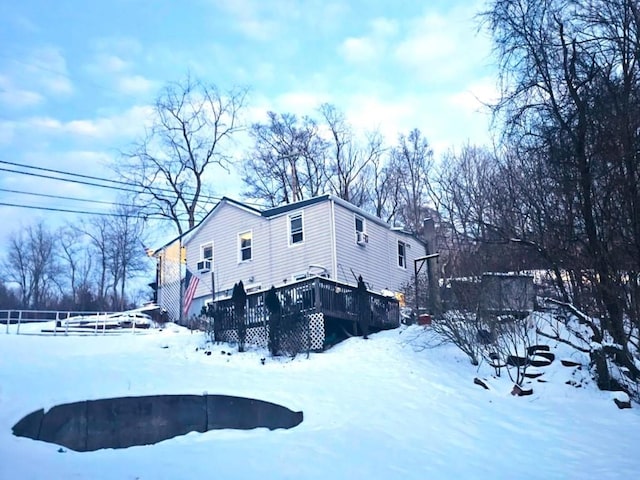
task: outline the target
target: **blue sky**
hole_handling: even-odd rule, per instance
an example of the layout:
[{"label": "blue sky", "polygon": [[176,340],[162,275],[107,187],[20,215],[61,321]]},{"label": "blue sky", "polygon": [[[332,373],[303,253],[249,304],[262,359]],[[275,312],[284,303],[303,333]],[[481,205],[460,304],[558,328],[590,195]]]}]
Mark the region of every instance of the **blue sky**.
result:
[{"label": "blue sky", "polygon": [[[0,160],[99,176],[113,176],[106,166],[143,133],[150,111],[149,105],[165,83],[182,79],[188,72],[225,90],[238,85],[251,89],[243,119],[248,122],[260,120],[268,110],[309,115],[322,101],[336,104],[359,130],[379,128],[391,144],[399,133],[420,127],[438,155],[465,142],[491,143],[488,128],[490,117],[478,101],[495,98],[495,73],[488,39],[477,31],[475,15],[483,3],[463,0],[412,2],[349,0],[184,0],[118,0],[89,2],[76,0],[1,2],[0,8]],[[110,201],[115,193],[86,186],[49,181],[0,171],[0,188],[69,195]],[[26,196],[0,190],[0,202],[100,211],[106,207]],[[74,215],[47,213],[0,206],[0,217],[16,228],[36,219],[72,220]],[[220,195],[238,196],[237,174],[220,174],[215,188]]]}]

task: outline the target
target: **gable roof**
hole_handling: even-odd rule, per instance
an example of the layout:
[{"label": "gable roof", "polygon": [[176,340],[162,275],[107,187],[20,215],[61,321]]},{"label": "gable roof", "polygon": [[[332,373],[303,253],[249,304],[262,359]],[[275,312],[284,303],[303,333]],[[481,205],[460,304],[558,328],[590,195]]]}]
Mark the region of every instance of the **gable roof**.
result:
[{"label": "gable roof", "polygon": [[326,194],[319,196],[315,197],[280,206],[267,209],[262,211],[262,215],[267,218],[275,216],[291,211],[328,200],[333,196]]},{"label": "gable roof", "polygon": [[227,204],[231,205],[257,215],[261,215],[261,211],[256,208],[228,197],[223,196],[217,204],[192,228],[175,237],[154,251],[154,257],[156,252],[163,250],[171,245],[175,242],[181,239],[183,244],[185,244],[191,240],[205,223],[220,209],[222,205]]}]

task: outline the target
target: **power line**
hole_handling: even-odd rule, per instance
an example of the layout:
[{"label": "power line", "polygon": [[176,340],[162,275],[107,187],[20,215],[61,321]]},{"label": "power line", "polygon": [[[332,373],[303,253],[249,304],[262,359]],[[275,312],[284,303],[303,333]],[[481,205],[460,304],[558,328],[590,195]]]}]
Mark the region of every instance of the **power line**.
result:
[{"label": "power line", "polygon": [[[8,169],[0,167],[0,171],[5,171],[13,173],[26,175],[55,180],[118,190],[122,190],[138,194],[147,194],[150,192],[140,191],[141,186],[128,182],[104,178],[95,176],[79,174],[58,170],[18,163],[0,160],[0,164],[4,164],[13,166],[69,176],[112,183],[123,186],[95,184],[96,183],[79,180],[68,179],[52,176],[17,170]],[[211,202],[212,201],[219,201],[222,197],[203,195],[201,197],[203,201]],[[175,190],[161,187],[153,187],[153,190],[174,194]],[[122,186],[135,188],[124,188]],[[147,189],[152,190],[148,186]]]},{"label": "power line", "polygon": [[[0,56],[4,58],[19,64],[44,71],[65,78],[74,84],[78,83],[79,78],[72,78],[69,73],[50,68],[46,66],[32,61],[30,62],[23,59],[12,57],[3,53]],[[119,94],[119,92],[112,88],[107,87],[96,82],[85,78],[83,82],[101,90],[114,94]]]},{"label": "power line", "polygon": [[136,218],[146,220],[150,219],[159,220],[173,220],[167,217],[152,214],[148,215],[142,215],[138,214],[132,215],[117,213],[99,212],[95,212],[76,210],[66,209],[51,207],[47,207],[28,205],[23,205],[1,202],[0,201],[0,206],[4,206],[40,210],[68,213],[83,214],[114,217],[127,218]]},{"label": "power line", "polygon": [[[101,200],[92,200],[87,198],[67,197],[60,195],[55,195],[43,193],[27,192],[20,190],[13,190],[5,188],[0,188],[0,192],[16,193],[22,195],[30,195],[36,197],[55,198],[61,200],[69,200],[81,202],[94,203],[104,205],[108,205],[112,207],[121,206],[133,208],[138,210],[140,218],[156,218],[157,213],[151,212],[148,214],[141,209],[138,209],[137,205],[122,204],[115,202],[108,202]],[[47,210],[54,207],[41,207],[34,205],[17,205],[26,208]],[[83,213],[101,215],[103,214],[98,212],[80,212]],[[14,204],[4,204],[10,206],[14,206]],[[66,211],[68,210],[61,209],[58,211]],[[160,216],[157,218],[165,218],[164,216]],[[111,215],[107,213],[104,213],[105,215]],[[116,213],[115,216],[119,216]]]},{"label": "power line", "polygon": [[110,182],[123,185],[132,186],[132,184],[122,181],[109,179],[93,176],[69,172],[41,167],[24,164],[19,163],[0,160],[0,163],[17,167],[26,168],[53,173],[87,179],[96,180],[106,182]]},{"label": "power line", "polygon": [[24,172],[0,167],[0,171],[3,171],[25,175],[35,177],[61,181],[85,185],[111,189],[128,191],[130,192],[139,194],[142,193],[137,190],[130,189],[123,186],[105,185],[79,180],[67,179],[29,172]]},{"label": "power line", "polygon": [[57,195],[39,193],[8,189],[0,188],[0,191],[11,193],[26,195],[67,200],[85,202],[90,203],[110,205],[110,206],[117,205],[114,202],[86,199],[75,197],[69,197]]},{"label": "power line", "polygon": [[[105,185],[87,181],[68,178],[62,178],[49,175],[28,172],[0,167],[0,171],[4,171],[12,173],[65,182],[129,192],[140,195],[145,194],[151,194],[148,191],[140,190],[140,186],[129,182],[82,174],[18,163],[0,160],[0,164],[10,165],[16,167],[30,169],[85,179],[116,184],[117,185]],[[217,202],[223,198],[219,196],[201,195],[202,202]],[[153,190],[175,194],[174,190],[160,187],[154,187]],[[76,199],[65,197],[58,197],[62,199],[84,201],[96,203],[101,203],[98,201],[80,199]],[[264,205],[250,202],[243,202],[248,205],[261,207]],[[33,195],[33,193],[23,192],[13,192]],[[53,195],[52,198],[59,198]],[[152,190],[148,186],[147,189]],[[45,196],[43,193],[39,195]]]}]

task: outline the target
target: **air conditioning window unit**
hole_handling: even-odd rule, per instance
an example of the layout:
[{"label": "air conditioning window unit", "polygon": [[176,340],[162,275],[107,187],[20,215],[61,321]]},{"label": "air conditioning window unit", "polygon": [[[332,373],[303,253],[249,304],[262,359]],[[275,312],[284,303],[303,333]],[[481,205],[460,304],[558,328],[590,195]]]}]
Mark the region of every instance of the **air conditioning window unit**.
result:
[{"label": "air conditioning window unit", "polygon": [[199,273],[206,273],[210,271],[211,269],[211,260],[204,260],[197,262],[196,270],[197,269]]},{"label": "air conditioning window unit", "polygon": [[366,233],[359,231],[357,231],[356,234],[356,240],[357,244],[362,245],[364,245],[368,243],[368,236]]}]

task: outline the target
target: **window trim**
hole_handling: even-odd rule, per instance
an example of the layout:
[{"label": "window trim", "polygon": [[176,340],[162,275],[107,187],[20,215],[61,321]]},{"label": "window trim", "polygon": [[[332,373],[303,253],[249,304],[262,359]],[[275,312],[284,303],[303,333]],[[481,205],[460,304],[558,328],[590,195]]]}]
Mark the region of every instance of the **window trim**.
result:
[{"label": "window trim", "polygon": [[[214,253],[214,242],[212,241],[211,241],[201,244],[200,245],[200,260],[211,260],[213,263]],[[204,254],[204,249],[208,247],[212,248],[211,249],[211,256],[209,257],[205,257]]]},{"label": "window trim", "polygon": [[[354,236],[354,240],[356,244],[361,245],[363,240],[366,244],[368,241],[368,236],[366,226],[366,221],[364,217],[358,214],[354,214],[354,230],[355,234]],[[358,226],[357,224],[359,220],[362,226],[362,230],[358,230]]]},{"label": "window trim", "polygon": [[[238,263],[244,263],[249,262],[253,260],[253,230],[249,229],[238,233]],[[248,259],[243,259],[242,235],[250,234],[250,246],[248,247],[249,251],[249,255],[250,255]]]},{"label": "window trim", "polygon": [[[299,245],[304,244],[304,211],[298,211],[287,216],[288,243],[289,247],[295,246]],[[297,218],[299,216],[301,223],[301,228],[299,233],[302,235],[301,240],[296,242],[293,241],[292,222],[293,219]]]},{"label": "window trim", "polygon": [[[407,270],[407,243],[401,240],[397,240],[396,259],[396,265],[403,270]],[[400,248],[402,245],[402,256],[400,253]],[[402,264],[400,263],[402,258]]]}]

